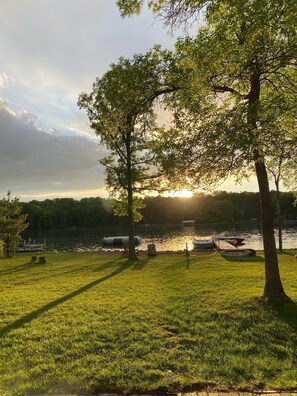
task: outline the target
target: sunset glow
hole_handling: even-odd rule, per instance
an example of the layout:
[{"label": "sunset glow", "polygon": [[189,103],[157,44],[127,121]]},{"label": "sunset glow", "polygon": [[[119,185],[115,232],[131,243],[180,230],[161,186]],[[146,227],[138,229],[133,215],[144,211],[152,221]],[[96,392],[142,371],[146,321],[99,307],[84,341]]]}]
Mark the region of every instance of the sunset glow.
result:
[{"label": "sunset glow", "polygon": [[176,197],[189,198],[193,196],[193,192],[186,189],[182,189],[182,190],[174,192],[169,194],[169,196],[174,197]]}]

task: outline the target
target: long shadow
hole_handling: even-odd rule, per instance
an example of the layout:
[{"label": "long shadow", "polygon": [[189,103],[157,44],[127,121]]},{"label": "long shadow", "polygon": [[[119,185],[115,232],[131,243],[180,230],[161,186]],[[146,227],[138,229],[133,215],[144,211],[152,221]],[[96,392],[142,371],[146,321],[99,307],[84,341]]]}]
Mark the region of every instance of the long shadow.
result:
[{"label": "long shadow", "polygon": [[232,257],[222,256],[222,257],[225,261],[232,262],[252,263],[264,263],[265,261],[266,260],[262,257],[261,256],[245,257],[236,256]]},{"label": "long shadow", "polygon": [[131,263],[132,264],[131,269],[134,270],[142,270],[150,261],[154,259],[154,257],[148,256],[142,259],[139,259]]},{"label": "long shadow", "polygon": [[[10,269],[0,270],[0,275],[7,275],[19,272],[38,267],[41,268],[42,266],[41,264],[37,262],[33,263],[32,262],[28,262],[20,265],[16,267]],[[52,275],[48,275],[44,278],[54,277],[57,277],[62,275],[66,275],[72,273],[79,272],[87,270],[91,270],[94,266],[94,264],[93,264],[86,267],[81,267],[74,269],[68,270],[70,271],[59,272]],[[107,263],[105,263],[98,267],[94,269],[93,268],[93,272],[98,272],[112,267],[116,265],[116,262],[120,260],[120,258],[118,258],[114,260]],[[69,268],[71,267],[70,265]]]},{"label": "long shadow", "polygon": [[[195,253],[191,253],[191,251],[190,251],[188,256],[183,252],[180,253],[173,256],[174,257],[176,257],[176,259],[180,259],[180,261],[175,262],[172,264],[172,268],[179,264],[184,264],[189,262],[191,263],[195,263],[208,262],[210,257],[211,258],[215,256],[217,252],[215,251],[207,252]],[[171,268],[171,266],[168,267]]]},{"label": "long shadow", "polygon": [[41,265],[40,263],[36,262],[29,262],[22,264],[16,267],[10,269],[2,270],[0,271],[0,275],[7,275],[23,271],[29,269],[35,268],[36,267],[40,267]]},{"label": "long shadow", "polygon": [[98,272],[102,271],[106,269],[108,269],[114,266],[120,261],[123,259],[121,258],[117,258],[113,260],[106,263],[104,263],[93,269],[93,272]]},{"label": "long shadow", "polygon": [[[38,274],[38,280],[39,282],[45,279],[54,278],[68,275],[73,274],[78,272],[83,273],[93,270],[92,272],[102,271],[102,270],[110,268],[116,265],[111,265],[109,264],[114,262],[110,262],[103,265],[102,264],[102,268],[98,269],[94,269],[94,264],[87,266],[69,270],[70,271],[61,271],[60,272],[61,268],[53,268],[53,269],[52,273],[48,273],[47,272],[45,276],[40,276],[39,272]],[[41,264],[38,265],[41,266]]]},{"label": "long shadow", "polygon": [[38,317],[44,313],[69,300],[75,297],[97,285],[119,274],[124,271],[132,265],[132,263],[127,261],[127,262],[123,263],[120,267],[111,273],[101,278],[91,282],[76,290],[66,295],[51,302],[40,308],[35,310],[12,323],[0,329],[0,337],[7,335],[11,331],[19,328],[30,322]]},{"label": "long shadow", "polygon": [[[144,267],[153,257],[147,256],[149,257],[143,258],[145,259],[138,258],[135,260],[130,261],[129,259],[125,259],[128,260],[125,262],[129,263],[130,269],[135,270],[140,270],[144,268]],[[123,260],[123,257],[119,257],[112,262],[105,263],[94,269],[93,268],[93,272],[98,272],[109,268],[113,266],[114,266],[117,261]]]}]

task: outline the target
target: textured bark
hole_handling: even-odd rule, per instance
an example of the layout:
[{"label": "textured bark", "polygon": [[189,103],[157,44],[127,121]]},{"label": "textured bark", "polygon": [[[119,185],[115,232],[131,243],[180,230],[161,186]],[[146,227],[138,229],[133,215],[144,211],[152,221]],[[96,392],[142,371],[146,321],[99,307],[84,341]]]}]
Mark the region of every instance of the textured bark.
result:
[{"label": "textured bark", "polygon": [[127,147],[127,183],[128,205],[128,225],[129,247],[129,259],[131,260],[135,260],[137,259],[135,250],[134,227],[133,204],[133,198],[132,175],[132,170],[130,154],[130,143],[131,143],[130,139],[131,139],[130,135],[129,135],[126,143]]},{"label": "textured bark", "polygon": [[267,173],[265,164],[259,161],[255,164],[261,202],[262,218],[263,238],[265,262],[265,285],[263,294],[265,298],[270,299],[281,298],[286,297],[282,284],[279,271],[278,260],[274,235],[273,212],[270,192]]},{"label": "textured bark", "polygon": [[277,203],[277,207],[278,225],[278,236],[279,252],[283,252],[282,230],[283,227],[281,211],[280,198],[279,182],[279,178],[278,177],[275,181],[276,186],[277,200],[276,205]]},{"label": "textured bark", "polygon": [[135,260],[137,259],[135,249],[134,230],[133,208],[133,199],[132,188],[128,188],[128,224],[129,246],[129,259],[131,260]]},{"label": "textured bark", "polygon": [[[263,296],[268,299],[282,298],[286,297],[282,284],[279,271],[278,260],[274,233],[273,212],[271,197],[267,172],[264,158],[255,145],[254,154],[255,167],[259,190],[261,205],[262,221],[265,264],[265,284]],[[251,137],[256,140],[257,128],[257,116],[260,97],[260,91],[261,87],[260,80],[261,73],[256,64],[255,69],[250,80],[250,92],[248,96],[248,122],[251,128]]]}]

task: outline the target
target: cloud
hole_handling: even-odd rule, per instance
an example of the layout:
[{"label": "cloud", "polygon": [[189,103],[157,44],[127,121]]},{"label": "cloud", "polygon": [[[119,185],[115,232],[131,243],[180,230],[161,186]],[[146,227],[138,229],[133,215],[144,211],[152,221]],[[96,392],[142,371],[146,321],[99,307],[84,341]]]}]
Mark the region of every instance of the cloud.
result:
[{"label": "cloud", "polygon": [[66,190],[81,191],[83,196],[87,196],[89,190],[98,189],[104,189],[104,181],[103,170],[98,163],[98,159],[102,157],[97,142],[82,136],[62,136],[56,131],[45,131],[36,127],[36,117],[24,110],[16,114],[8,109],[4,104],[0,108],[0,175],[0,191],[3,195],[9,188],[15,193],[33,190],[46,194],[51,191],[52,195]]},{"label": "cloud", "polygon": [[0,88],[8,87],[9,86],[15,84],[15,79],[12,77],[7,75],[7,74],[3,72],[1,73],[0,74]]},{"label": "cloud", "polygon": [[77,109],[77,98],[82,91],[90,92],[95,79],[107,71],[111,63],[116,63],[120,56],[129,57],[136,53],[145,53],[155,44],[160,44],[170,49],[181,32],[177,32],[175,37],[169,36],[163,28],[162,22],[153,18],[150,12],[143,11],[140,16],[122,19],[114,1],[108,0],[25,0],[2,0],[0,18],[0,192],[3,196],[10,188],[12,193],[29,199],[59,196],[92,196],[105,194],[103,168],[98,165],[98,160],[102,155],[95,136],[88,126],[85,112]]},{"label": "cloud", "polygon": [[23,107],[32,113],[38,115],[38,126],[47,129],[56,128],[62,133],[68,133],[71,127],[92,134],[85,124],[85,114],[79,111],[76,104],[79,94],[83,91],[89,92],[95,79],[108,70],[110,64],[117,61],[120,56],[131,57],[134,53],[145,52],[155,44],[161,42],[166,46],[171,46],[175,40],[164,33],[161,21],[154,21],[150,13],[143,13],[138,17],[122,19],[114,1],[100,0],[89,0],[85,3],[81,0],[61,0],[57,1],[47,0],[27,0],[23,2],[16,0],[7,0],[1,3],[0,24],[0,62],[0,80],[1,96],[7,100],[13,112]]}]

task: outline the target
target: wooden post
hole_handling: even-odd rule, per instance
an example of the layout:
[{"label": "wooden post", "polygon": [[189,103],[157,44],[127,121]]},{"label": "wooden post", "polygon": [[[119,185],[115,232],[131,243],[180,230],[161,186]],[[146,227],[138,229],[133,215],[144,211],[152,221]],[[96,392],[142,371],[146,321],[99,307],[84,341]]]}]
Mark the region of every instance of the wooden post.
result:
[{"label": "wooden post", "polygon": [[39,260],[38,263],[41,264],[45,264],[46,263],[46,259],[45,256],[41,256],[40,258],[39,256]]},{"label": "wooden post", "polygon": [[187,269],[189,268],[189,256],[188,245],[186,242],[186,247],[185,251],[186,255]]}]

